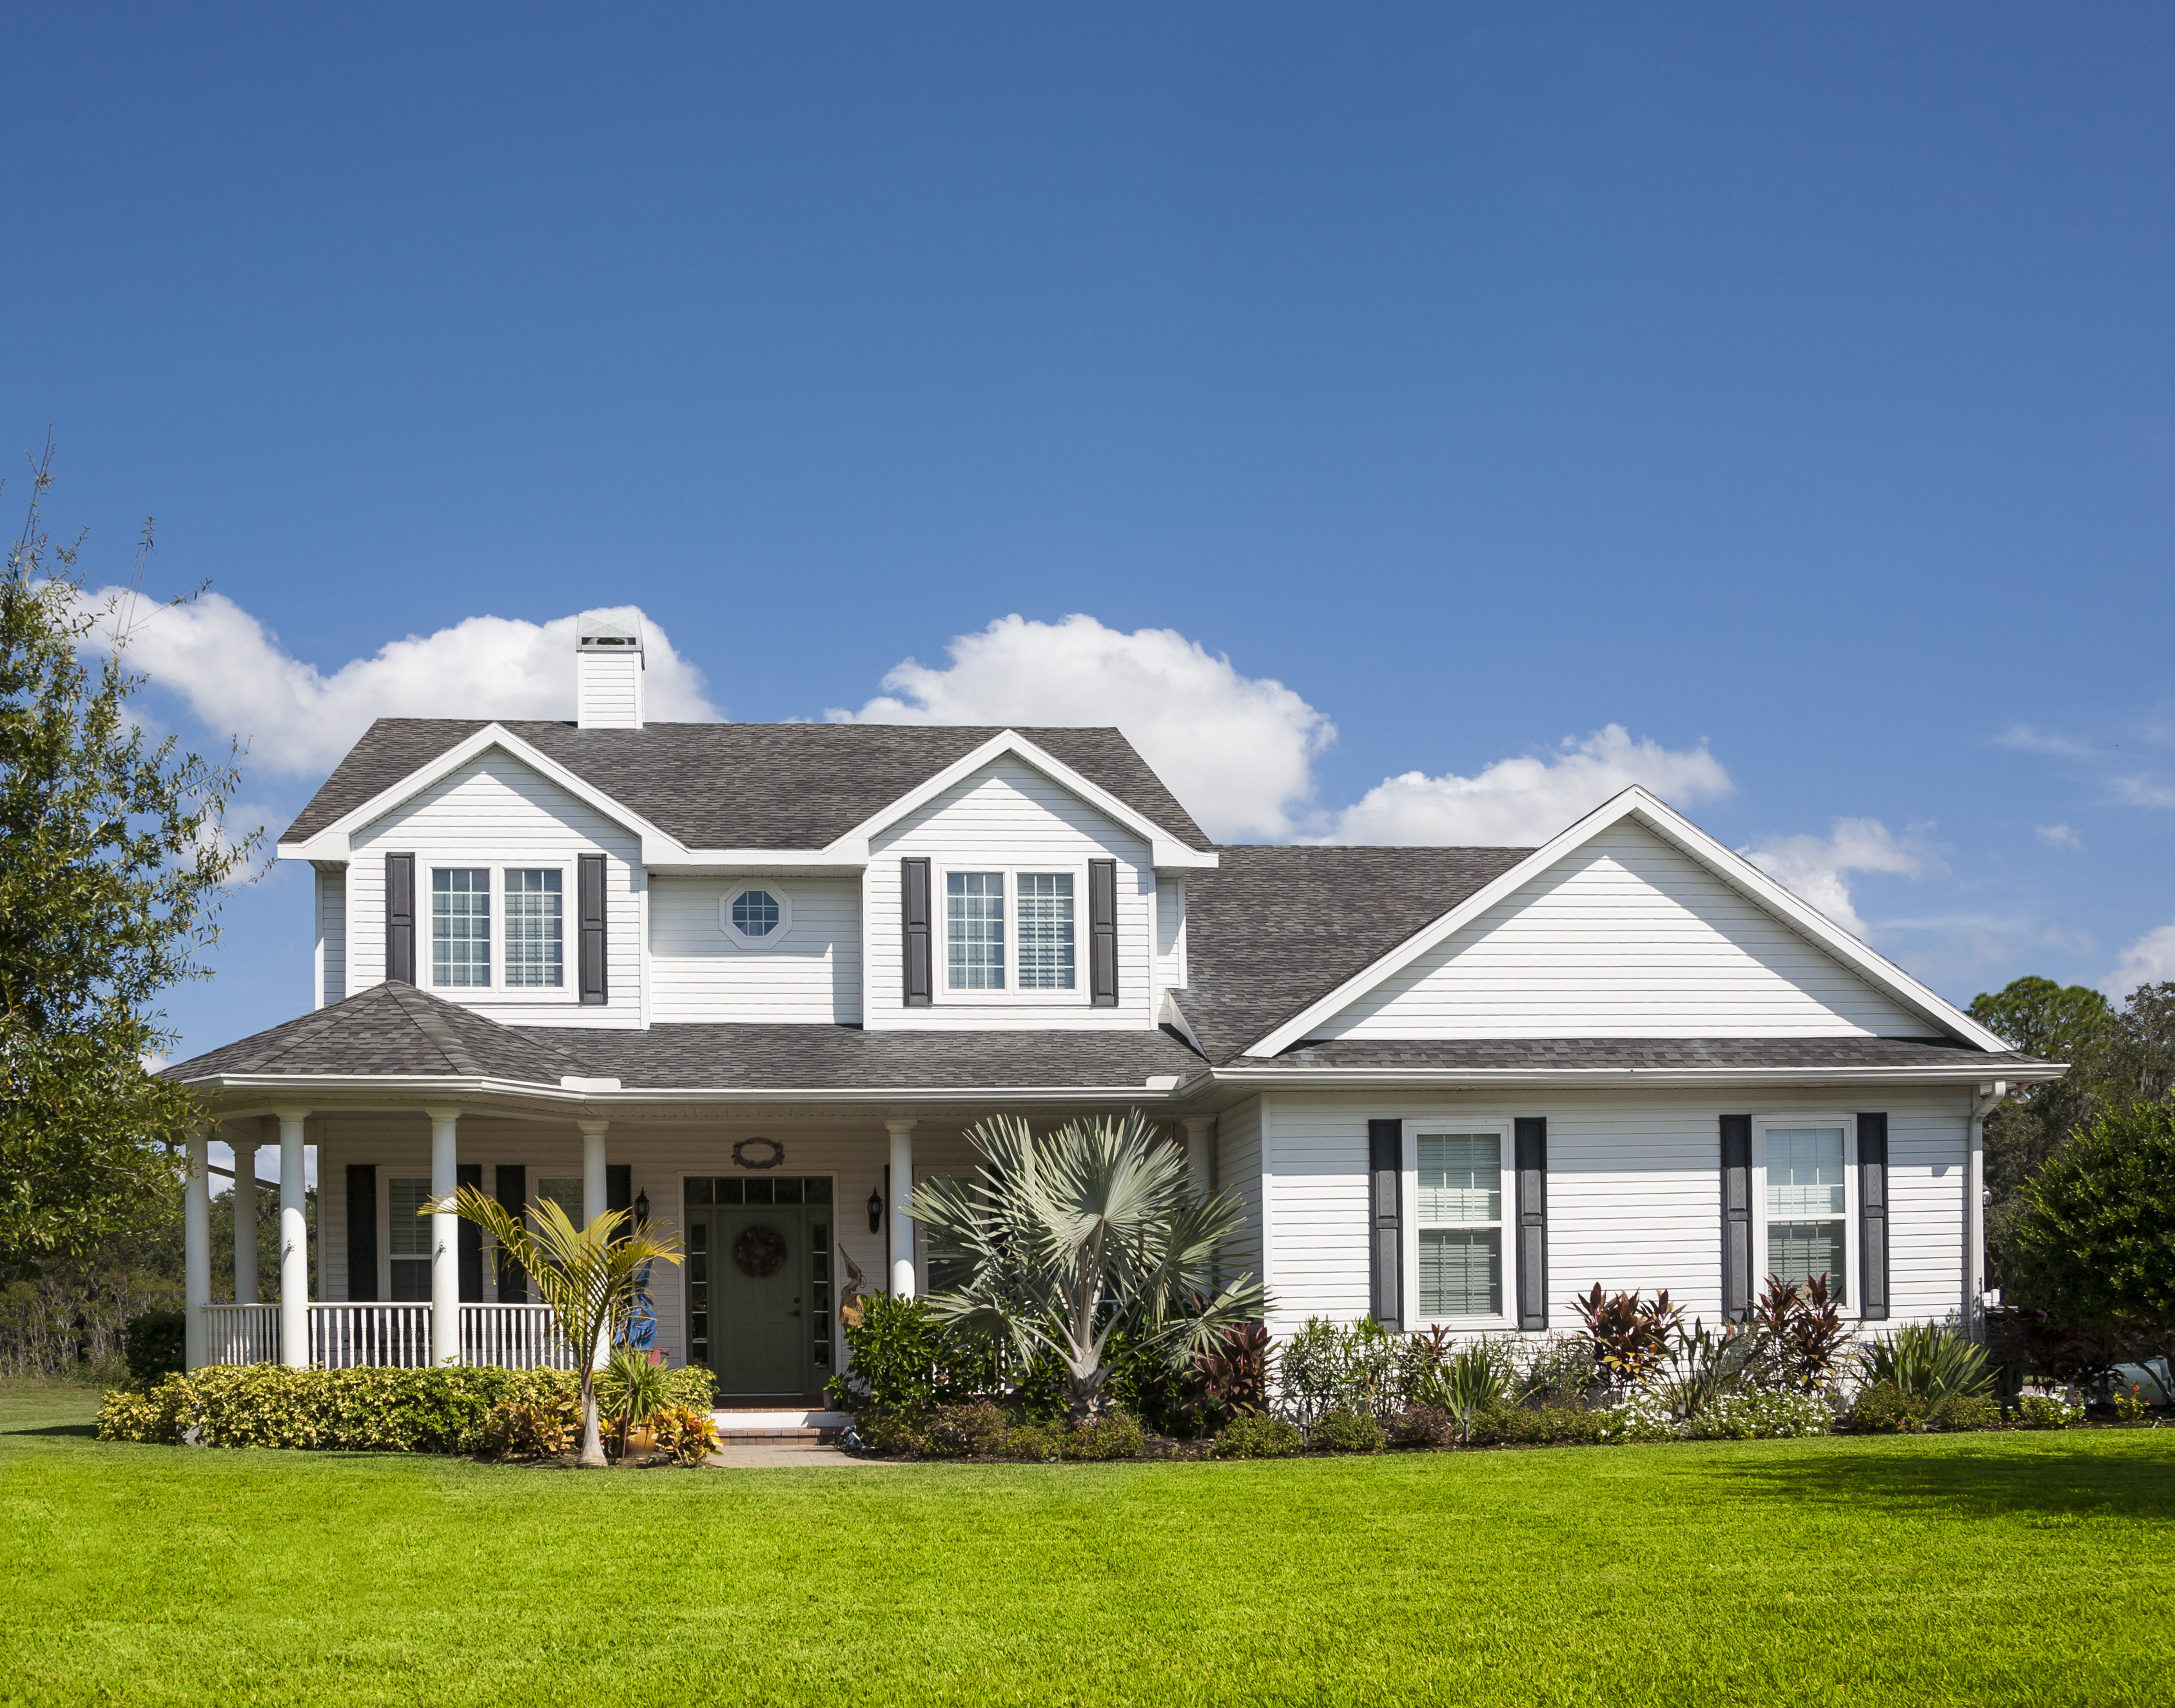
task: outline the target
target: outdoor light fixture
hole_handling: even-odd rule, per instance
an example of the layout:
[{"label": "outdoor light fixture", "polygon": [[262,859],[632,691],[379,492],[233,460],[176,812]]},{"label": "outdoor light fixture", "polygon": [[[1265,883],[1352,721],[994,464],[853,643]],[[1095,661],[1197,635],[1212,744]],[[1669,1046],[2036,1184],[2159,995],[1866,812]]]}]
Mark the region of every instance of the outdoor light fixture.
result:
[{"label": "outdoor light fixture", "polygon": [[637,1196],[633,1206],[635,1220],[637,1226],[645,1225],[648,1220],[650,1209],[649,1202],[645,1191]]},{"label": "outdoor light fixture", "polygon": [[869,1230],[873,1234],[881,1233],[882,1228],[884,1204],[880,1189],[872,1189],[867,1201]]}]

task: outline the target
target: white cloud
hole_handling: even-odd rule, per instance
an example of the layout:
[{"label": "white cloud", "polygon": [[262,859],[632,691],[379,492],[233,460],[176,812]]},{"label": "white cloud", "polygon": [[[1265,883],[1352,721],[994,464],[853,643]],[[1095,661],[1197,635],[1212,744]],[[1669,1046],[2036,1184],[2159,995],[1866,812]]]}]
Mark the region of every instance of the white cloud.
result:
[{"label": "white cloud", "polygon": [[[237,734],[248,743],[251,764],[287,774],[322,773],[337,762],[377,716],[568,718],[574,715],[576,614],[539,623],[485,615],[471,617],[426,636],[409,636],[328,674],[284,651],[275,634],[234,602],[214,592],[187,605],[138,610],[130,629],[126,659],[159,686],[183,698],[198,720],[213,730]],[[715,719],[700,672],[676,653],[663,631],[633,605],[603,613],[635,625],[644,637],[647,715],[661,721]],[[106,588],[88,597],[98,601],[128,597],[122,588]]]},{"label": "white cloud", "polygon": [[1304,839],[1321,843],[1394,845],[1523,846],[1541,843],[1635,783],[1679,806],[1728,794],[1734,787],[1725,769],[1702,743],[1690,750],[1670,750],[1648,739],[1634,741],[1622,725],[1613,724],[1581,740],[1570,740],[1542,756],[1501,759],[1468,778],[1450,773],[1434,778],[1417,771],[1387,778],[1336,816],[1326,832]]},{"label": "white cloud", "polygon": [[883,677],[884,694],[853,712],[833,708],[829,719],[887,724],[1034,725],[1103,724],[1119,727],[1213,838],[1288,836],[1294,813],[1312,794],[1311,758],[1336,738],[1331,720],[1278,681],[1244,676],[1229,662],[1172,630],[1144,628],[1128,634],[1081,614],[1046,624],[1012,615],[952,642],[944,669],[907,659]]},{"label": "white cloud", "polygon": [[1854,908],[1846,874],[1855,871],[1896,873],[1916,878],[1940,863],[1907,832],[1900,839],[1879,821],[1857,818],[1836,819],[1827,838],[1808,834],[1765,838],[1741,852],[1762,870],[1862,940],[1869,935],[1867,927]]},{"label": "white cloud", "polygon": [[2051,847],[2080,851],[2085,848],[2080,835],[2072,827],[2063,822],[2053,825],[2035,827],[2035,835],[2043,843]]},{"label": "white cloud", "polygon": [[2118,1000],[2125,1000],[2138,986],[2175,979],[2175,922],[2145,934],[2123,950],[2117,967],[2101,980],[2101,988]]}]

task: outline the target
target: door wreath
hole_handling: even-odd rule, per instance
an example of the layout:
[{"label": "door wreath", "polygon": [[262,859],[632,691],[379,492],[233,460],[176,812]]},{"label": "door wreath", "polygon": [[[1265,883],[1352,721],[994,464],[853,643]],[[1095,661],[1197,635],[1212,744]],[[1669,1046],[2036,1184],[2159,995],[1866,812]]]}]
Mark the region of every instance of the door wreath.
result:
[{"label": "door wreath", "polygon": [[754,1224],[744,1229],[735,1239],[730,1250],[733,1260],[742,1273],[752,1278],[765,1278],[777,1272],[784,1262],[789,1251],[785,1239],[777,1229],[767,1224]]}]

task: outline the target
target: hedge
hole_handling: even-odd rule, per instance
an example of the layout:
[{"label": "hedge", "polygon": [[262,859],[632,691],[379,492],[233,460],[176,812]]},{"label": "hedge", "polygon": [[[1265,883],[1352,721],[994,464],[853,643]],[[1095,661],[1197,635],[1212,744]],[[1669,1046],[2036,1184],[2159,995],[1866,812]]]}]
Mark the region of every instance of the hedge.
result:
[{"label": "hedge", "polygon": [[[145,1392],[109,1391],[101,1402],[96,1431],[100,1440],[205,1446],[468,1454],[481,1451],[485,1420],[501,1402],[548,1407],[573,1400],[580,1386],[576,1372],[556,1370],[511,1371],[484,1368],[298,1369],[276,1364],[209,1367],[169,1377]],[[713,1407],[713,1373],[699,1365],[670,1372],[669,1403],[707,1412]]]}]

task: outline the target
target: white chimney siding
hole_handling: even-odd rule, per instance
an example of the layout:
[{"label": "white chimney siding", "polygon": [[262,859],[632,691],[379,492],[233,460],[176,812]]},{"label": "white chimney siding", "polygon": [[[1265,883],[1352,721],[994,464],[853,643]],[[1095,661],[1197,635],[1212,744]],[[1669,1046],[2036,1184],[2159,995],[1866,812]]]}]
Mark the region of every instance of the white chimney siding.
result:
[{"label": "white chimney siding", "polygon": [[644,723],[643,648],[639,636],[617,623],[601,621],[580,626],[577,660],[577,720],[579,729],[641,729]]}]

